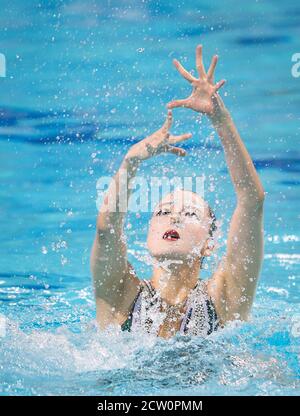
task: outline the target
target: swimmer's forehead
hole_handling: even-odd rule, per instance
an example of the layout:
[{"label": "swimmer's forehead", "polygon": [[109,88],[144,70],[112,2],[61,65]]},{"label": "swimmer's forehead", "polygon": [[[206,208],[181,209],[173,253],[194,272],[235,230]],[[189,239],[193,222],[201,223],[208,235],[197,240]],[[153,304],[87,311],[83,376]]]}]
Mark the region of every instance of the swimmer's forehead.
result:
[{"label": "swimmer's forehead", "polygon": [[156,205],[155,210],[162,208],[172,207],[176,208],[177,206],[179,209],[186,208],[191,208],[201,210],[203,210],[207,205],[203,198],[196,194],[191,192],[179,192],[177,193],[169,194],[166,196]]}]

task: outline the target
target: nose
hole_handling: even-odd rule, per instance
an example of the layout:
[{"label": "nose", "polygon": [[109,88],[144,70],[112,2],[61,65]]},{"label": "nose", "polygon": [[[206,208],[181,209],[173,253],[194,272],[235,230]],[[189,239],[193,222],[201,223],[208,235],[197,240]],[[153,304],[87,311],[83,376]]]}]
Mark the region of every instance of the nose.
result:
[{"label": "nose", "polygon": [[178,212],[173,212],[171,215],[170,220],[171,218],[171,223],[176,223],[180,222],[180,213]]}]

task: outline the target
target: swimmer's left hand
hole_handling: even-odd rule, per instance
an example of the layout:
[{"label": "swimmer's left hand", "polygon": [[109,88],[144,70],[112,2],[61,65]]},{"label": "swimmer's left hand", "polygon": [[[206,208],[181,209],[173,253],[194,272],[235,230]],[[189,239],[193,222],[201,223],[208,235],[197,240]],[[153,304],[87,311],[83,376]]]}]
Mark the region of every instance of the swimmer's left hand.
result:
[{"label": "swimmer's left hand", "polygon": [[126,161],[131,162],[141,161],[152,157],[162,153],[172,153],[178,156],[185,156],[186,154],[185,150],[179,147],[174,146],[175,144],[186,140],[192,137],[192,134],[189,133],[176,136],[171,134],[169,130],[170,130],[172,123],[172,111],[168,109],[168,112],[166,120],[162,127],[152,134],[139,142],[133,145],[129,150],[125,157]]},{"label": "swimmer's left hand", "polygon": [[199,74],[199,78],[196,78],[189,73],[177,60],[173,60],[174,65],[182,76],[194,87],[191,95],[185,99],[175,100],[168,103],[167,108],[172,109],[178,107],[184,107],[193,109],[195,111],[210,115],[214,114],[215,106],[215,102],[214,98],[218,90],[224,85],[226,81],[222,80],[214,84],[213,78],[215,69],[218,59],[217,55],[213,56],[210,67],[207,72],[205,70],[202,57],[202,45],[198,45],[196,49],[196,66]]}]

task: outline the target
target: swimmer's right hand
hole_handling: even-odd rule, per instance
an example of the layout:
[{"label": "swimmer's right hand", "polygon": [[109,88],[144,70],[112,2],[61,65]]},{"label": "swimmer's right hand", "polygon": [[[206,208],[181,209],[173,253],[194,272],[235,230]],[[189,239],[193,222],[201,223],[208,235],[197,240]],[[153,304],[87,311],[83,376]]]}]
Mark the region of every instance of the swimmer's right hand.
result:
[{"label": "swimmer's right hand", "polygon": [[172,146],[177,143],[188,139],[192,137],[190,133],[177,136],[170,134],[169,130],[172,124],[172,111],[169,109],[166,120],[162,127],[158,130],[149,136],[132,146],[126,155],[125,160],[129,162],[133,162],[144,160],[156,155],[167,152],[172,153],[178,156],[185,156],[187,152],[183,149],[178,147]]},{"label": "swimmer's right hand", "polygon": [[174,100],[167,104],[168,108],[171,109],[178,107],[182,107],[189,108],[193,110],[213,117],[218,109],[217,91],[225,84],[225,80],[220,81],[215,84],[213,80],[214,78],[214,72],[218,61],[218,57],[216,54],[212,59],[211,64],[207,72],[205,70],[202,57],[202,45],[198,45],[196,49],[196,64],[199,74],[199,78],[196,78],[192,75],[183,67],[179,61],[176,60],[172,61],[179,72],[187,81],[191,83],[193,90],[190,96],[184,99]]}]

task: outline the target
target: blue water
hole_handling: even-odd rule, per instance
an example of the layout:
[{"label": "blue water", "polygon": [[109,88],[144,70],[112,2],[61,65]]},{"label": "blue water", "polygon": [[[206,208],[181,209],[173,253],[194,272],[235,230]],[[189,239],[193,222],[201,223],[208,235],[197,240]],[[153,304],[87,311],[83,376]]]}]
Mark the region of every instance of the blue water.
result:
[{"label": "blue water", "polygon": [[[291,56],[299,51],[300,7],[293,1],[234,2],[189,0],[168,2],[144,1],[30,1],[12,0],[0,6],[0,52],[7,57],[7,77],[0,79],[1,228],[0,265],[0,313],[2,317],[2,335],[0,339],[0,395],[68,394],[97,395],[137,394],[250,395],[299,395],[300,324],[299,291],[300,251],[299,215],[300,189],[299,113],[300,103],[300,79],[291,76]],[[248,323],[234,323],[207,340],[178,336],[168,340],[137,337],[111,329],[101,333],[95,326],[95,309],[89,266],[90,251],[95,231],[97,178],[113,175],[130,144],[158,128],[163,121],[166,102],[175,97],[186,97],[190,86],[180,78],[171,63],[173,57],[181,59],[189,69],[194,69],[194,49],[198,42],[203,43],[206,67],[214,52],[220,55],[216,76],[228,80],[221,93],[255,162],[267,194],[265,205],[265,257],[251,319]],[[174,133],[193,132],[193,139],[183,145],[189,155],[179,163],[172,154],[145,162],[141,172],[147,179],[151,176],[205,174],[205,197],[214,209],[221,225],[220,246],[216,257],[207,262],[203,277],[208,277],[223,252],[227,226],[234,207],[234,195],[220,143],[207,121],[184,109],[174,110]],[[129,215],[126,228],[130,258],[140,277],[150,277],[151,273],[145,246],[149,214]]]}]

